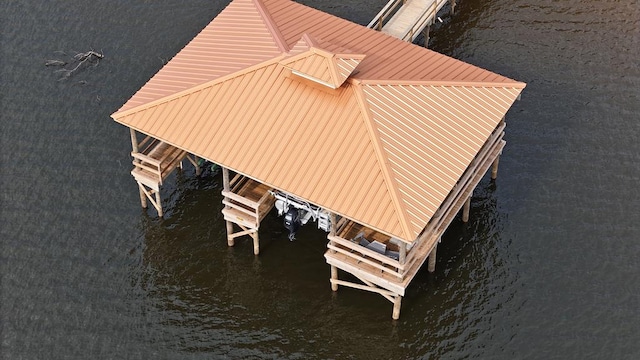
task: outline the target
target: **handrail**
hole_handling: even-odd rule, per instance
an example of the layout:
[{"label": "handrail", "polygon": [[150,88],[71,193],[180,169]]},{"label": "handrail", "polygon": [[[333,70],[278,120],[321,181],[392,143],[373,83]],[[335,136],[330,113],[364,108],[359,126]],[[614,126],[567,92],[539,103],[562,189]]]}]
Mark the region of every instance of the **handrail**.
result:
[{"label": "handrail", "polygon": [[131,156],[138,160],[151,164],[159,168],[161,164],[161,161],[155,159],[144,154],[135,152],[131,152]]},{"label": "handrail", "polygon": [[236,203],[230,201],[224,200],[221,202],[225,205],[235,209],[249,216],[255,216],[257,220],[258,217],[257,210],[252,211]]},{"label": "handrail", "polygon": [[353,243],[350,241],[339,237],[328,235],[328,239],[334,243],[358,252],[365,256],[375,259],[383,263],[396,268],[401,271],[405,269],[405,265],[401,264],[397,261],[393,259],[369,249],[365,247],[358,244]]},{"label": "handrail", "polygon": [[383,8],[374,18],[367,26],[367,27],[372,29],[377,26],[377,30],[381,30],[382,24],[388,15],[397,7],[399,3],[405,3],[405,0],[390,0]]},{"label": "handrail", "polygon": [[374,261],[368,259],[364,257],[360,257],[354,256],[354,254],[340,247],[335,246],[330,243],[327,245],[328,249],[335,251],[353,259],[359,262],[363,262],[380,270],[400,279],[404,278],[402,274],[398,272],[388,268]]},{"label": "handrail", "polygon": [[[404,35],[401,40],[408,41],[413,41],[413,38],[416,33],[426,26],[431,17],[432,16],[426,16],[426,13],[433,12],[433,17],[435,17],[439,9],[447,0],[435,0],[432,5],[425,9],[418,18],[420,21],[416,22]],[[407,34],[409,36],[407,39]]]},{"label": "handrail", "polygon": [[228,191],[222,190],[222,195],[233,200],[238,202],[251,208],[256,209],[258,208],[260,204],[256,202],[250,200],[234,193]]}]

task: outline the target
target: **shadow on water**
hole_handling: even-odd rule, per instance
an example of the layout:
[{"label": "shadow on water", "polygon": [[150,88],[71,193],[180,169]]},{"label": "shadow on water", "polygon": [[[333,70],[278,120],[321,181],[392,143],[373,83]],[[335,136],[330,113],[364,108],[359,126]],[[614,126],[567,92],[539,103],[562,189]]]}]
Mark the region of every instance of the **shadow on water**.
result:
[{"label": "shadow on water", "polygon": [[438,251],[437,273],[428,274],[424,268],[413,282],[404,300],[401,320],[390,320],[391,304],[378,295],[342,287],[336,294],[329,289],[329,269],[322,256],[326,248],[326,234],[310,226],[302,228],[294,242],[288,241],[287,234],[275,212],[270,213],[260,226],[261,256],[254,256],[250,239],[238,238],[234,248],[228,248],[222,214],[220,174],[209,173],[200,178],[194,176],[192,169],[187,169],[166,183],[165,219],[158,219],[153,210],[144,211],[140,219],[140,226],[143,234],[141,271],[134,271],[133,286],[144,293],[144,312],[154,326],[151,336],[159,337],[167,347],[195,354],[289,358],[331,358],[392,357],[431,353],[434,347],[463,354],[473,351],[472,344],[486,341],[482,336],[488,328],[498,327],[491,319],[512,296],[507,289],[516,281],[504,258],[507,246],[499,236],[501,222],[494,195],[495,182],[481,182],[472,201],[471,222],[463,225],[458,216],[446,233]]}]

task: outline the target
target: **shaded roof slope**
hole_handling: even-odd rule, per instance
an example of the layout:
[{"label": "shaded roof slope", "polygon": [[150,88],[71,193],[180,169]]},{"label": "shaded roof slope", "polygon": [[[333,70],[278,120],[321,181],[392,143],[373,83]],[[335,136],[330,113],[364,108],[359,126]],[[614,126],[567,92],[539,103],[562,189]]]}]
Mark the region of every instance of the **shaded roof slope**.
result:
[{"label": "shaded roof slope", "polygon": [[[236,11],[236,2],[243,6],[246,25],[257,24],[261,35],[254,46],[270,47],[268,59],[252,58],[251,49],[228,40],[229,33],[215,31],[205,36],[209,44],[226,44],[219,48],[206,48],[213,62],[232,53],[240,62],[247,52],[250,59],[241,70],[232,71],[221,61],[218,76],[212,76],[214,65],[207,72],[198,67],[181,70],[188,74],[203,72],[212,78],[202,83],[157,91],[159,82],[146,84],[138,93],[144,93],[150,85],[157,97],[123,108],[111,116],[119,122],[281,190],[288,192],[389,235],[411,242],[418,236],[522,90],[523,84],[287,0],[234,0],[208,27],[215,28],[217,19],[227,22]],[[164,68],[192,50],[192,44],[201,44],[202,32]]]}]

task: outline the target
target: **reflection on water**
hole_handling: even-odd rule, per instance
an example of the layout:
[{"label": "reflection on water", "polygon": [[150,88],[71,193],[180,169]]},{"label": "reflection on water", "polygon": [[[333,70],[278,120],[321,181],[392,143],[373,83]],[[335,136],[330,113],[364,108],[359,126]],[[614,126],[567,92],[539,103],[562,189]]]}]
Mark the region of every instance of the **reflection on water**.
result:
[{"label": "reflection on water", "polygon": [[[639,213],[640,149],[638,145],[640,102],[640,10],[635,1],[460,1],[453,17],[444,12],[431,33],[430,48],[529,83],[521,99],[507,116],[507,139],[497,183],[484,178],[474,194],[469,224],[453,221],[438,249],[437,272],[430,274],[423,269],[408,288],[399,322],[390,321],[391,304],[380,296],[350,289],[330,291],[328,266],[324,263],[325,234],[309,226],[302,229],[296,242],[289,242],[280,218],[271,213],[260,227],[261,256],[253,257],[251,241],[241,240],[228,249],[221,211],[220,175],[210,171],[198,179],[190,168],[172,177],[163,190],[165,219],[140,208],[136,185],[130,175],[129,132],[108,117],[226,5],[226,1],[199,0],[138,2],[92,1],[11,1],[0,4],[0,92],[0,235],[0,354],[6,359],[93,358],[427,358],[598,358],[633,359],[640,357],[638,298]],[[61,51],[76,52],[98,49],[106,54],[99,66],[88,68],[65,80],[43,63]],[[349,1],[305,0],[307,4],[366,25],[386,2],[379,0]]]}]

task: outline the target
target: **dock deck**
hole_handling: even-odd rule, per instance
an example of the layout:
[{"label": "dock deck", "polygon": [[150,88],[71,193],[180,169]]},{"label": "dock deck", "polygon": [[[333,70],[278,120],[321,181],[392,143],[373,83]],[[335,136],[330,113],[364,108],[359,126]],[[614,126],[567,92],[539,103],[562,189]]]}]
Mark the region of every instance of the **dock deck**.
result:
[{"label": "dock deck", "polygon": [[[448,0],[391,0],[368,25],[369,28],[373,28],[405,41],[413,42],[427,27],[434,23],[438,12],[445,4]],[[452,8],[454,7],[455,1],[452,1]]]}]

